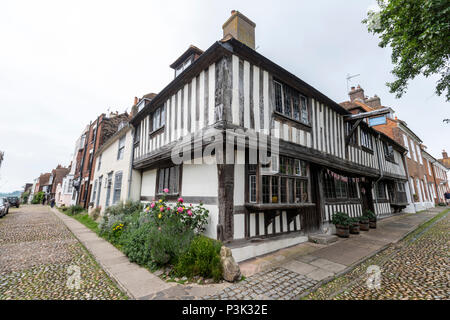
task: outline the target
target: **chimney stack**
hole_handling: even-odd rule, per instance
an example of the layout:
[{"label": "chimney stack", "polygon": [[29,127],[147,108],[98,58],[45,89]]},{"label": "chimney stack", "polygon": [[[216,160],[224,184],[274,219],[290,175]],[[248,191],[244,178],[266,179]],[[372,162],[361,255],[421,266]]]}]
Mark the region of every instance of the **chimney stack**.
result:
[{"label": "chimney stack", "polygon": [[139,98],[138,97],[134,97],[134,104],[132,105],[136,105],[139,101]]},{"label": "chimney stack", "polygon": [[373,96],[375,97],[370,98],[365,100],[365,103],[370,107],[374,109],[377,109],[381,107],[381,102],[380,98],[376,95]]},{"label": "chimney stack", "polygon": [[222,25],[223,31],[223,36],[224,38],[229,35],[253,49],[255,49],[255,30],[256,24],[248,18],[238,11],[232,9],[231,13],[231,17]]},{"label": "chimney stack", "polygon": [[442,152],[443,159],[447,159],[448,157],[448,155],[446,151],[444,149]]},{"label": "chimney stack", "polygon": [[350,101],[352,101],[352,102],[356,99],[361,99],[359,100],[364,101],[365,99],[364,91],[359,84],[355,90],[355,87],[352,87],[351,91],[349,93]]}]

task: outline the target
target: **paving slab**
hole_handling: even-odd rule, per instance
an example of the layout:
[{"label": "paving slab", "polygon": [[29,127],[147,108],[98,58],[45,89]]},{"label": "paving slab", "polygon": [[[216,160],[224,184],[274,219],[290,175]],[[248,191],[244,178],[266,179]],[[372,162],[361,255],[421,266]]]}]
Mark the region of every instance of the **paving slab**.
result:
[{"label": "paving slab", "polygon": [[287,269],[300,274],[305,275],[317,269],[317,267],[310,264],[309,264],[295,260],[292,260],[282,266]]},{"label": "paving slab", "polygon": [[345,269],[346,267],[346,265],[341,264],[333,262],[329,260],[321,258],[319,258],[309,263],[312,265],[330,272],[335,273],[339,272]]},{"label": "paving slab", "polygon": [[307,274],[306,276],[314,280],[319,281],[334,275],[333,273],[319,268],[317,268],[317,269]]}]

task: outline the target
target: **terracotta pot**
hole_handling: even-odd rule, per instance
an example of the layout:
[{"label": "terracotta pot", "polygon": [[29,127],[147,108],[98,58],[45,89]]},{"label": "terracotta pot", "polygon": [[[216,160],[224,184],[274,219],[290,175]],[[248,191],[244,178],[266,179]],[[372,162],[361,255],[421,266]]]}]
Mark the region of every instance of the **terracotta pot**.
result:
[{"label": "terracotta pot", "polygon": [[348,226],[336,225],[336,235],[340,237],[347,238],[349,237],[349,228]]},{"label": "terracotta pot", "polygon": [[364,223],[362,222],[359,223],[360,229],[362,231],[369,231],[369,222]]},{"label": "terracotta pot", "polygon": [[373,229],[377,229],[376,228],[377,221],[375,220],[369,220],[369,227]]},{"label": "terracotta pot", "polygon": [[359,234],[360,232],[360,225],[358,224],[354,224],[350,226],[350,231],[349,229],[350,234]]}]

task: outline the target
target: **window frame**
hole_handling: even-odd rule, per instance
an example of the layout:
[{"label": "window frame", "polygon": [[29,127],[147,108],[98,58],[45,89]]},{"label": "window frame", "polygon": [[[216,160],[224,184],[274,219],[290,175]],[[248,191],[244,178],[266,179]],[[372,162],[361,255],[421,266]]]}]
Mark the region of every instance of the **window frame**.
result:
[{"label": "window frame", "polygon": [[[304,95],[294,88],[278,80],[274,79],[273,82],[273,89],[274,100],[275,106],[274,113],[282,116],[292,121],[294,121],[308,127],[311,127],[311,110],[309,101],[308,97]],[[298,101],[298,112],[295,111],[295,105],[294,101]],[[305,109],[306,111],[306,122],[303,116]],[[288,109],[286,105],[287,99],[290,105]],[[277,97],[278,94],[277,91],[280,91],[281,97]],[[279,105],[281,101],[281,110]],[[296,119],[296,113],[299,116]],[[280,87],[280,90],[276,89]]]},{"label": "window frame", "polygon": [[[166,195],[166,198],[172,198],[177,197],[181,194],[182,178],[182,165],[171,165],[173,166],[168,166],[157,168],[157,172],[155,190],[155,195],[158,196]],[[176,192],[172,192],[170,184],[171,182],[170,176],[171,174],[171,168],[175,168],[177,172],[177,176],[175,180],[174,180],[177,184],[176,188]],[[164,176],[163,186],[160,188],[161,170],[168,170],[169,174],[169,175],[167,179],[168,184],[167,187],[169,189],[169,193],[164,193],[163,191],[166,187],[165,183],[166,181],[166,177]]]},{"label": "window frame", "polygon": [[[123,160],[125,151],[126,139],[126,135],[124,135],[118,139],[118,147],[117,160]],[[123,142],[123,144],[121,147],[121,142]]]},{"label": "window frame", "polygon": [[[283,156],[279,156],[279,159],[276,161],[279,165],[280,170],[276,172],[270,171],[261,166],[260,166],[259,170],[261,177],[257,182],[262,184],[258,191],[259,199],[258,204],[277,204],[281,205],[286,204],[311,204],[311,184],[309,164],[305,161],[300,159]],[[297,163],[300,163],[300,175],[297,174],[295,167]],[[298,194],[298,184],[300,184],[300,194]]]}]

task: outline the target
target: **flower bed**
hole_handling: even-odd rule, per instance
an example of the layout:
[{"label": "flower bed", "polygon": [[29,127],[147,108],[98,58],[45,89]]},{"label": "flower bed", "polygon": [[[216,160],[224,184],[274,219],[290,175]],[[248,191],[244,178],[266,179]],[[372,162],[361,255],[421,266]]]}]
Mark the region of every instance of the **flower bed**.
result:
[{"label": "flower bed", "polygon": [[179,198],[175,204],[169,204],[164,196],[160,199],[144,205],[138,202],[128,202],[107,208],[99,226],[99,234],[118,248],[128,257],[130,261],[146,267],[152,270],[161,269],[166,270],[162,277],[177,278],[190,279],[211,278],[218,282],[222,277],[222,269],[220,261],[220,249],[222,244],[218,241],[200,235],[205,229],[208,219],[209,211],[203,207],[202,203],[196,206],[184,204],[183,198]]}]

